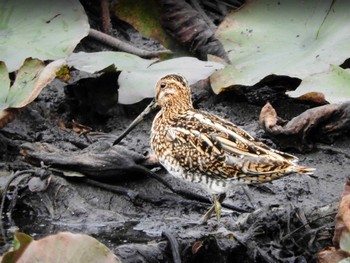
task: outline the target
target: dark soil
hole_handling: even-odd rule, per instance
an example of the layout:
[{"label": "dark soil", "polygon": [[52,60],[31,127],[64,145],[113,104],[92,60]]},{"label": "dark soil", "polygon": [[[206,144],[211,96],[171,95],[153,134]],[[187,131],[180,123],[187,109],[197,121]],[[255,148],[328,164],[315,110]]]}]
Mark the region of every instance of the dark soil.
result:
[{"label": "dark soil", "polygon": [[[7,198],[16,202],[6,201],[5,211],[12,211],[12,218],[4,217],[6,229],[10,231],[16,226],[20,230],[36,238],[64,230],[90,234],[105,244],[127,262],[172,262],[171,250],[162,234],[165,230],[172,234],[179,243],[180,254],[184,262],[302,262],[315,260],[315,254],[320,248],[331,244],[334,212],[345,181],[348,176],[350,139],[342,136],[327,150],[318,150],[308,153],[295,153],[303,165],[317,168],[314,178],[306,176],[294,175],[260,187],[250,187],[248,191],[252,198],[251,203],[241,187],[234,189],[224,202],[249,210],[254,206],[256,211],[249,213],[240,213],[225,209],[220,223],[218,225],[214,217],[205,226],[197,223],[209,205],[198,201],[187,199],[173,193],[157,181],[146,176],[137,179],[131,175],[132,180],[120,181],[118,185],[137,192],[146,199],[120,195],[87,184],[79,180],[70,180],[57,176],[53,177],[47,189],[42,192],[32,192],[28,190],[26,181],[16,182],[17,188],[11,187]],[[116,105],[108,110],[108,114],[100,114],[93,107],[88,113],[77,110],[77,100],[64,95],[65,83],[55,79],[39,96],[36,101],[21,111],[15,120],[0,131],[1,155],[2,161],[0,183],[2,190],[12,170],[32,169],[31,165],[24,162],[19,152],[21,144],[25,142],[47,142],[67,151],[73,152],[90,144],[88,138],[58,126],[62,122],[69,124],[72,119],[89,126],[94,130],[119,135],[134,118],[139,114],[149,101],[144,101],[136,105]],[[274,142],[258,127],[258,117],[261,107],[243,102],[239,102],[230,97],[217,97],[207,90],[196,88],[194,97],[197,108],[217,114],[232,121],[272,146]],[[139,125],[120,143],[130,150],[146,155],[150,153],[149,139],[152,117]],[[286,118],[299,114],[309,106],[286,100],[275,105],[277,111]],[[173,178],[163,170],[156,172],[161,175],[177,189],[187,189],[206,196],[200,189],[193,189]],[[302,225],[311,221],[310,225]]]}]

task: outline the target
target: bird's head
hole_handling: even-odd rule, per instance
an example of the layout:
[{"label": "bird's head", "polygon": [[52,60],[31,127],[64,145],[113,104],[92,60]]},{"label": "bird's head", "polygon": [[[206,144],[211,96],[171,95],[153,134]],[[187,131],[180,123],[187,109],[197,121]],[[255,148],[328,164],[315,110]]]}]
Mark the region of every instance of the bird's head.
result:
[{"label": "bird's head", "polygon": [[192,108],[191,91],[186,79],[182,76],[177,74],[170,74],[163,77],[157,82],[156,87],[156,95],[155,99],[157,104],[162,108],[165,107],[188,108]]}]

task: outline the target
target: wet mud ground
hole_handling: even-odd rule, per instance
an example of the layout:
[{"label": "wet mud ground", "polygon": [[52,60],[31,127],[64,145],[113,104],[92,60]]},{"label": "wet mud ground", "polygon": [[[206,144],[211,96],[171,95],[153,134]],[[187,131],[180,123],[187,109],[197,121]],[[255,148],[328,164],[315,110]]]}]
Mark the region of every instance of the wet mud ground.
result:
[{"label": "wet mud ground", "polygon": [[[27,181],[15,182],[8,193],[3,220],[8,235],[16,229],[38,238],[61,231],[69,231],[90,234],[105,244],[125,262],[173,262],[171,248],[163,232],[170,233],[179,242],[179,252],[183,262],[315,262],[317,251],[331,243],[334,226],[334,217],[344,184],[349,175],[350,159],[349,136],[344,135],[322,150],[316,149],[307,153],[288,152],[298,155],[301,164],[316,168],[316,178],[298,175],[289,176],[262,187],[249,187],[250,201],[242,187],[234,188],[224,202],[250,211],[243,213],[224,208],[222,218],[218,225],[214,216],[205,226],[197,223],[209,207],[207,203],[189,199],[174,193],[157,181],[144,175],[130,175],[129,179],[112,183],[131,190],[139,195],[113,193],[80,180],[53,176],[46,190],[41,192],[28,191]],[[66,83],[55,79],[39,96],[34,102],[20,112],[15,120],[0,131],[0,187],[2,191],[12,171],[34,168],[24,160],[20,153],[20,145],[26,142],[46,142],[66,151],[74,152],[98,140],[93,137],[80,135],[67,128],[62,128],[62,123],[69,125],[73,119],[98,131],[110,134],[119,135],[147,104],[149,99],[135,105],[115,105],[111,107],[96,105],[88,100],[82,103],[82,96],[78,94],[79,101],[64,92]],[[218,97],[207,90],[195,89],[194,102],[197,108],[216,114],[232,121],[268,144],[274,145],[273,138],[269,138],[259,127],[258,120],[261,105],[253,105],[243,101],[237,101],[229,95]],[[133,130],[120,144],[126,148],[144,155],[150,155],[149,141],[152,116]],[[310,107],[296,101],[286,100],[273,103],[278,113],[287,120]],[[206,192],[179,182],[160,168],[155,168],[156,172],[178,189],[184,189],[206,196]],[[95,88],[102,87],[100,82]]]}]

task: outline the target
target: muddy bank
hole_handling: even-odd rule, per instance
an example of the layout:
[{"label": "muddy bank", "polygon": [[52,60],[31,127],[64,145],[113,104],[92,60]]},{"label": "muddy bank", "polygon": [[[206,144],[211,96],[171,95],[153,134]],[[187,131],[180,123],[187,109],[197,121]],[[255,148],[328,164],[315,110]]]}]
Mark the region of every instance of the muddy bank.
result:
[{"label": "muddy bank", "polygon": [[[28,178],[22,181],[16,180],[7,195],[5,211],[12,211],[10,219],[4,212],[5,230],[17,228],[36,238],[65,230],[90,234],[104,243],[127,262],[172,262],[171,248],[163,232],[166,231],[175,237],[179,244],[179,250],[183,262],[297,262],[314,261],[317,250],[331,243],[334,213],[348,173],[350,150],[350,138],[344,135],[326,149],[303,153],[289,152],[298,156],[303,165],[315,167],[317,178],[295,175],[258,187],[249,187],[250,201],[242,187],[234,188],[224,202],[249,211],[245,213],[224,208],[220,224],[213,218],[205,225],[198,225],[198,221],[208,208],[208,203],[190,199],[174,193],[158,181],[145,175],[130,174],[130,178],[112,183],[130,191],[119,193],[99,187],[82,178],[68,178],[53,174],[46,190],[41,192],[31,192],[27,186]],[[96,100],[87,112],[75,105],[88,105],[89,101],[82,102],[65,90],[66,83],[56,80],[39,95],[36,101],[21,111],[15,120],[0,131],[0,145],[1,166],[0,186],[2,190],[12,170],[36,169],[24,160],[20,153],[21,145],[25,143],[44,142],[71,153],[78,152],[95,142],[114,140],[109,135],[119,135],[123,130],[147,105],[147,100],[135,105],[116,105],[100,109]],[[258,119],[261,105],[254,105],[226,96],[217,97],[205,89],[194,89],[194,102],[196,107],[219,115],[232,121],[270,145],[275,143],[259,128]],[[134,129],[120,144],[128,149],[146,157],[150,152],[149,140],[152,117]],[[287,120],[307,109],[308,105],[282,99],[273,103],[278,113]],[[177,189],[187,190],[203,196],[208,194],[184,184],[173,178],[160,167],[154,171]],[[107,133],[105,137],[81,135],[69,129],[73,119],[77,122],[89,126],[92,130]]]}]

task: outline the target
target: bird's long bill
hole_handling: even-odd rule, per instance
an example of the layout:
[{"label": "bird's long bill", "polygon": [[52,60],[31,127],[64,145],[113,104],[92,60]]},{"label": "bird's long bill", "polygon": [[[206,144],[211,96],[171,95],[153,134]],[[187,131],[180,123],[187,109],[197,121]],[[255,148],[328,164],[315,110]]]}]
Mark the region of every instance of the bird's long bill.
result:
[{"label": "bird's long bill", "polygon": [[156,100],[154,98],[151,102],[133,121],[124,131],[113,143],[113,145],[115,145],[119,143],[128,133],[142,121],[152,112],[158,108],[158,104],[154,101]]}]

